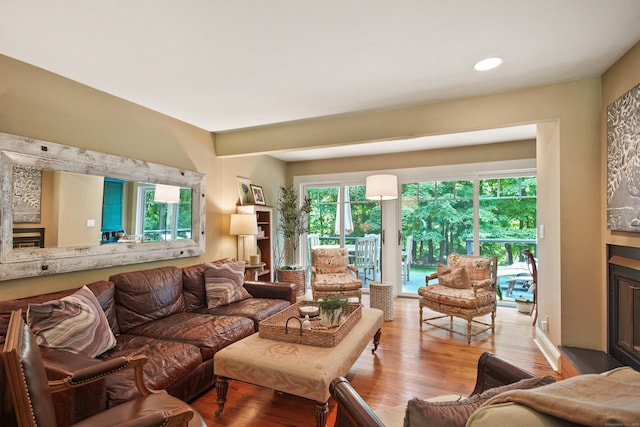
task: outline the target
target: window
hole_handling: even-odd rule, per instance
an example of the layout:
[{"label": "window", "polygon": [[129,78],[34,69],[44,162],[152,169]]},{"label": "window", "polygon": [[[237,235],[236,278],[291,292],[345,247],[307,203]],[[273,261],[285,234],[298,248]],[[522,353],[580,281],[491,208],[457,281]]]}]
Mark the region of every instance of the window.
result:
[{"label": "window", "polygon": [[[487,178],[468,180],[430,181],[403,184],[401,194],[403,248],[411,235],[412,247],[404,250],[411,250],[409,273],[402,276],[402,293],[415,294],[418,286],[423,286],[425,277],[435,271],[438,262],[445,264],[449,253],[469,254],[476,253],[486,256],[498,256],[500,287],[510,291],[506,297],[512,298],[527,292],[528,274],[525,258],[520,252],[527,249],[536,254],[536,176]],[[513,282],[510,289],[508,281],[519,278],[514,289]]]},{"label": "window", "polygon": [[191,239],[191,226],[192,222],[191,213],[191,188],[180,188],[180,199],[179,203],[163,203],[154,201],[155,186],[150,186],[142,186],[138,189],[140,196],[138,199],[142,205],[138,210],[142,214],[138,217],[138,221],[137,227],[141,232],[145,241],[157,241],[170,240]]}]

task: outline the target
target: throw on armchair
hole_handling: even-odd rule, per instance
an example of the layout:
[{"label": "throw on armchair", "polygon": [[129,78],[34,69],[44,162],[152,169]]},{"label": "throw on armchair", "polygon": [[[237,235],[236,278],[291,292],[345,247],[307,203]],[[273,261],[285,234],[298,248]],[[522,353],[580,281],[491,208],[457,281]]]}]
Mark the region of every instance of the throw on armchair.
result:
[{"label": "throw on armchair", "polygon": [[358,270],[353,266],[348,265],[348,251],[344,248],[322,248],[320,247],[313,250],[312,255],[311,280],[311,284],[313,299],[316,300],[324,296],[333,295],[348,297],[357,297],[360,302],[361,296],[362,281],[358,279]]},{"label": "throw on armchair", "polygon": [[[416,398],[403,405],[372,410],[346,379],[342,377],[335,378],[330,385],[330,393],[337,403],[336,421],[334,427],[388,427],[438,425],[464,425],[468,418],[485,402],[495,395],[510,389],[518,389],[531,388],[554,382],[554,378],[550,376],[538,377],[489,352],[485,352],[478,359],[476,384],[470,396],[466,398],[462,395],[455,394],[439,396],[424,400]],[[488,425],[503,425],[494,418]]]},{"label": "throw on armchair", "polygon": [[[448,267],[438,263],[438,272],[426,277],[426,286],[418,288],[418,293],[420,297],[420,320],[421,328],[424,323],[455,333],[466,336],[469,344],[472,337],[491,329],[492,335],[495,330],[497,263],[497,257],[487,257],[454,254],[448,255]],[[453,317],[464,318],[467,322],[466,334],[454,329]],[[423,320],[423,311],[424,307],[443,314]],[[491,324],[483,322],[474,319],[491,313]],[[441,322],[433,323],[435,319],[450,318],[449,326]],[[438,285],[428,285],[429,281],[438,277]],[[479,326],[474,332],[473,325]]]}]

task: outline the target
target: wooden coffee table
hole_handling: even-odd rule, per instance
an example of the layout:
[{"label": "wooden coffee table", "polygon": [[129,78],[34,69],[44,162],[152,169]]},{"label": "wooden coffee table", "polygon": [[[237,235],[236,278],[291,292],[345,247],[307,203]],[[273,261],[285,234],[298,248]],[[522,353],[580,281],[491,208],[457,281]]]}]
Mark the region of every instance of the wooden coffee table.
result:
[{"label": "wooden coffee table", "polygon": [[325,427],[328,412],[329,384],[335,377],[345,376],[373,337],[374,353],[377,348],[381,333],[380,328],[383,322],[383,311],[373,308],[362,308],[362,317],[335,347],[319,347],[260,338],[258,332],[219,351],[214,355],[214,372],[216,376],[217,400],[219,407],[215,415],[220,416],[223,410],[228,389],[228,379],[234,379],[316,401],[315,410],[316,427]]}]

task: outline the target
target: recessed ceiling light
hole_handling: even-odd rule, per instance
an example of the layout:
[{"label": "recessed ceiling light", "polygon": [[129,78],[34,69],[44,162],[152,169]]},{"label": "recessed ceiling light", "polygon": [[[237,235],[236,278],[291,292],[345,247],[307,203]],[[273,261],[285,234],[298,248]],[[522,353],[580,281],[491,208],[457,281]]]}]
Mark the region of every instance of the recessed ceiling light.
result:
[{"label": "recessed ceiling light", "polygon": [[503,63],[503,59],[499,57],[491,57],[482,60],[478,62],[474,65],[474,69],[477,71],[484,71],[493,69],[499,66]]}]

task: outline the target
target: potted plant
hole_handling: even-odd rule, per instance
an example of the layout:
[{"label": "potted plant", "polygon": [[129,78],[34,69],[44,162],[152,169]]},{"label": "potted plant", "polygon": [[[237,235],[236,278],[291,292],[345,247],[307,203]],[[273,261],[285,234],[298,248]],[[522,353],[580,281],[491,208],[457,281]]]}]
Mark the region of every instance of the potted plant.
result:
[{"label": "potted plant", "polygon": [[340,297],[336,295],[328,295],[320,300],[318,305],[321,325],[327,327],[338,326],[342,318],[347,316],[350,311],[350,304],[348,299]]},{"label": "potted plant", "polygon": [[291,183],[286,187],[281,187],[277,206],[279,217],[279,223],[284,241],[284,255],[285,263],[277,268],[277,278],[279,282],[294,283],[298,285],[298,293],[304,293],[306,282],[306,267],[295,265],[294,260],[295,252],[298,247],[300,236],[308,231],[307,216],[311,210],[311,201],[307,196],[299,206],[298,194]]}]

